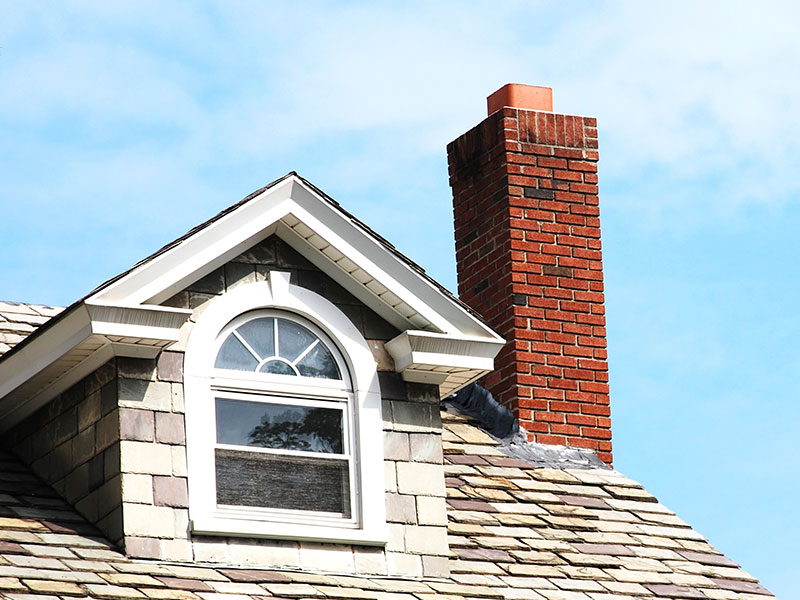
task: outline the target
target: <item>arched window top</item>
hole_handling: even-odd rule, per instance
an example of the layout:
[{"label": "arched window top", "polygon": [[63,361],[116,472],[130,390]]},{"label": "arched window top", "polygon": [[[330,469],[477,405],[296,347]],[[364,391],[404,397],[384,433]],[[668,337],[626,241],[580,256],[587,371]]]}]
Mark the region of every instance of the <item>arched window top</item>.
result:
[{"label": "arched window top", "polygon": [[336,360],[326,342],[306,325],[287,315],[255,315],[235,323],[223,332],[224,340],[216,356],[215,368],[302,377],[338,380],[343,378]]},{"label": "arched window top", "polygon": [[210,301],[193,323],[186,347],[184,382],[190,518],[195,534],[384,543],[386,539],[384,508],[382,406],[375,359],[366,341],[347,316],[326,298],[291,283],[289,274],[272,271],[265,280],[241,285]]}]

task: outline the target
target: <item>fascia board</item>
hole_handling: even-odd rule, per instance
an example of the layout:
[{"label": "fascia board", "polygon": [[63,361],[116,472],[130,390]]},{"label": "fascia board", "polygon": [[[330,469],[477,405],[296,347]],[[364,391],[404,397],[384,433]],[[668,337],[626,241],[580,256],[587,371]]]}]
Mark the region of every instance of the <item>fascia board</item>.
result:
[{"label": "fascia board", "polygon": [[4,397],[71,350],[91,335],[91,320],[86,306],[82,304],[76,307],[69,313],[60,318],[57,323],[4,360],[0,362],[0,407]]},{"label": "fascia board", "polygon": [[178,245],[155,257],[97,293],[89,300],[130,305],[141,305],[147,303],[158,303],[169,298],[172,294],[221,265],[271,234],[277,222],[290,211],[292,190],[297,182],[290,177],[184,240]]},{"label": "fascia board", "polygon": [[320,252],[299,235],[296,231],[282,223],[276,230],[277,235],[310,262],[319,268],[345,289],[397,329],[401,331],[410,326],[408,320],[391,307],[374,295],[371,291],[331,260],[324,253]]},{"label": "fascia board", "polygon": [[[364,234],[352,227],[339,232],[327,226],[325,222],[301,207],[297,207],[291,214],[365,272],[440,331],[453,332],[454,326],[450,321],[434,311],[410,290],[404,287],[393,277],[373,262],[372,257],[364,255],[351,242]],[[338,283],[399,330],[404,330],[412,325],[406,318],[375,295],[368,288],[315,248],[288,226],[282,225],[278,230],[281,237],[287,241],[294,239],[296,243],[293,247],[311,262],[319,266]],[[395,268],[405,266],[395,259]],[[344,233],[348,237],[342,237],[339,233]],[[324,265],[319,264],[324,260]]]},{"label": "fascia board", "polygon": [[[337,248],[442,332],[498,338],[493,331],[429,282],[376,239],[357,226],[348,216],[307,186],[295,176],[291,176],[204,228],[174,247],[155,257],[94,295],[89,300],[130,305],[159,304],[194,281],[215,269],[275,231],[283,217],[291,213]],[[379,307],[378,313],[404,330],[408,325],[401,316],[389,318],[386,310]],[[378,306],[379,301],[369,300],[368,304]],[[361,293],[356,295],[363,300],[369,295]]]},{"label": "fascia board", "polygon": [[181,326],[188,320],[192,313],[190,309],[185,309],[150,305],[136,306],[123,306],[105,303],[87,301],[86,305],[91,321],[92,333],[105,336],[115,336],[165,341],[178,341]]},{"label": "fascia board", "polygon": [[[347,248],[338,248],[394,293],[398,290],[406,290],[415,299],[408,304],[444,332],[500,339],[494,331],[449,298],[407,264],[399,259],[374,237],[366,234],[345,215],[305,186],[299,185],[292,198],[310,214],[314,214],[314,221],[325,223],[325,228],[335,233],[339,239],[347,240]],[[348,253],[368,259],[368,264],[361,264]],[[315,229],[311,224],[307,223],[310,228]],[[295,215],[302,221],[301,215]]]},{"label": "fascia board", "polygon": [[11,410],[0,415],[0,431],[6,431],[43,406],[50,400],[68,389],[73,385],[100,367],[113,357],[114,353],[110,344],[107,344],[55,380],[46,387]]},{"label": "fascia board", "polygon": [[[87,375],[115,355],[122,356],[143,356],[154,357],[161,348],[161,344],[178,340],[180,328],[191,315],[191,310],[156,306],[128,307],[84,302],[18,351],[0,363],[0,420],[4,429],[14,424]],[[3,398],[27,382],[33,380],[47,368],[61,358],[68,355],[81,344],[90,338],[105,342],[103,346],[30,397],[11,407],[4,405]],[[107,343],[107,336],[142,339],[142,345]]]}]

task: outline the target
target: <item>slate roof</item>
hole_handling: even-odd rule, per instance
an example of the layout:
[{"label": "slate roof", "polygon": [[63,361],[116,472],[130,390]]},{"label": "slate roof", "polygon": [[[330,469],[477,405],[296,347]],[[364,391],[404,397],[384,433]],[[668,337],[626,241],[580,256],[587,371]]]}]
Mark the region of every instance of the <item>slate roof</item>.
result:
[{"label": "slate roof", "polygon": [[39,305],[0,301],[0,357],[20,342],[41,325],[63,310],[62,308]]},{"label": "slate roof", "polygon": [[[503,447],[468,417],[443,411],[443,441],[447,490],[451,576],[446,579],[405,579],[168,563],[130,559],[121,554],[63,500],[8,453],[0,451],[0,597],[23,600],[83,597],[221,600],[259,600],[267,598],[384,598],[393,600],[476,599],[572,600],[677,599],[758,600],[775,597],[634,481],[606,467],[556,469],[534,466],[506,454]],[[1,304],[0,323],[31,323],[56,308]]]}]

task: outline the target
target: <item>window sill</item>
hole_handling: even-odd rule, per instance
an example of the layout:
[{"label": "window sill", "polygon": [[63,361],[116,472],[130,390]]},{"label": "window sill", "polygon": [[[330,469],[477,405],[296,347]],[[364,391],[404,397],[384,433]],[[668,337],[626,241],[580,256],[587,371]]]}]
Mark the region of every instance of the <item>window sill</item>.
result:
[{"label": "window sill", "polygon": [[349,543],[361,545],[384,546],[388,540],[388,533],[385,527],[376,527],[369,529],[360,529],[314,524],[285,523],[226,517],[209,516],[193,519],[191,523],[191,532],[196,535],[264,538],[332,543]]}]

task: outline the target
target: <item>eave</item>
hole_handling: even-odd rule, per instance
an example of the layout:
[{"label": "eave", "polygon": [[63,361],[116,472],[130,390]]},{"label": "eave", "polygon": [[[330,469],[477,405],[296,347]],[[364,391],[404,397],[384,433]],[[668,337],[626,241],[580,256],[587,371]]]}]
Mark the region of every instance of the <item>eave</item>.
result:
[{"label": "eave", "polygon": [[23,346],[0,360],[0,431],[8,430],[30,414],[101,366],[115,356],[153,358],[167,345],[178,340],[180,328],[191,314],[190,310],[156,306],[123,306],[85,301],[74,306],[40,335],[34,336]]},{"label": "eave", "polygon": [[506,342],[500,338],[485,338],[474,336],[460,336],[412,330],[407,330],[385,344],[386,349],[393,358],[396,369],[406,381],[439,385],[441,399],[485,375],[493,369],[494,358]]}]

